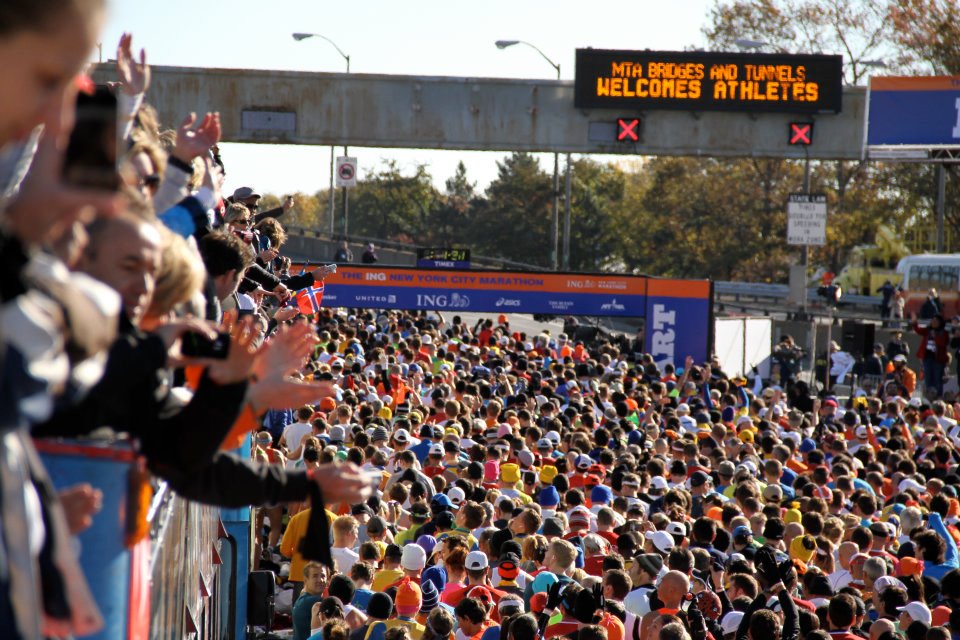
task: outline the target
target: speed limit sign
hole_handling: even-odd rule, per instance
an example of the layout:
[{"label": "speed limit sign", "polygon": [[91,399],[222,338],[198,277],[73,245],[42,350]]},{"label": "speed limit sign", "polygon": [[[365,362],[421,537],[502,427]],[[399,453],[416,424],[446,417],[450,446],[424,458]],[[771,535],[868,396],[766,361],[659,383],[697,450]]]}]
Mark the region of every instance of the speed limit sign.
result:
[{"label": "speed limit sign", "polygon": [[357,183],[357,161],[355,157],[339,156],[336,162],[336,187],[355,187]]}]

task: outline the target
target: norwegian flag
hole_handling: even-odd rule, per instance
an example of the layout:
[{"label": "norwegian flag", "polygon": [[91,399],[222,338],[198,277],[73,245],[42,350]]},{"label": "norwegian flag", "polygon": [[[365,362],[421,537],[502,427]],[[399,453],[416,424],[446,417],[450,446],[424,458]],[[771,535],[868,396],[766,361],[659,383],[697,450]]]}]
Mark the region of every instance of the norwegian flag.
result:
[{"label": "norwegian flag", "polygon": [[311,287],[303,289],[297,292],[295,296],[296,305],[302,314],[307,315],[312,315],[319,312],[322,305],[322,301],[324,292],[324,283],[320,282]]}]

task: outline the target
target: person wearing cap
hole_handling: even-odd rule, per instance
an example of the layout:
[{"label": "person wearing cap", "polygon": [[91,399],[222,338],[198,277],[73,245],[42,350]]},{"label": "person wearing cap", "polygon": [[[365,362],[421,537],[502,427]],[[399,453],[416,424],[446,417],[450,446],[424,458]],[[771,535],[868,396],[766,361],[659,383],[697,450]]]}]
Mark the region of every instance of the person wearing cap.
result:
[{"label": "person wearing cap", "polygon": [[533,501],[530,496],[516,488],[517,484],[521,481],[520,469],[518,465],[514,463],[505,463],[500,465],[498,485],[501,494],[521,503],[522,504],[529,504]]},{"label": "person wearing cap", "polygon": [[485,587],[497,602],[504,593],[490,586],[489,575],[489,560],[487,554],[478,550],[468,552],[464,564],[466,572],[467,584],[460,589],[445,591],[441,597],[441,602],[455,608],[461,601],[468,597],[469,592],[476,587]]},{"label": "person wearing cap", "polygon": [[403,578],[396,586],[396,594],[394,602],[394,611],[396,615],[384,621],[371,624],[365,636],[367,640],[382,640],[390,629],[402,627],[406,629],[412,640],[420,640],[426,627],[415,619],[423,604],[423,597],[420,585],[408,578]]},{"label": "person wearing cap", "polygon": [[675,539],[666,531],[659,530],[645,533],[644,549],[645,553],[653,553],[658,554],[662,557],[666,557],[673,549],[675,545]]},{"label": "person wearing cap", "polygon": [[498,559],[496,571],[499,581],[496,585],[497,589],[501,590],[507,594],[513,594],[520,597],[520,603],[521,609],[523,608],[522,597],[524,589],[519,585],[518,580],[521,572],[520,567],[520,559],[516,554],[507,552]]},{"label": "person wearing cap", "polygon": [[900,395],[906,398],[911,398],[916,388],[917,380],[917,373],[907,366],[907,356],[903,354],[898,354],[892,358],[893,370],[889,375],[890,379],[895,381],[900,390]]},{"label": "person wearing cap", "polygon": [[[637,621],[650,611],[650,593],[656,589],[655,582],[663,572],[664,566],[663,557],[657,553],[642,553],[635,557],[628,573],[633,585],[633,589],[623,600],[624,607],[628,613],[628,622],[631,615]],[[626,630],[631,634],[634,625],[628,623]]]},{"label": "person wearing cap", "polygon": [[922,622],[929,627],[932,623],[932,613],[926,604],[922,602],[913,601],[898,609],[900,615],[898,620],[900,629],[904,630],[908,629],[911,624],[916,621]]}]

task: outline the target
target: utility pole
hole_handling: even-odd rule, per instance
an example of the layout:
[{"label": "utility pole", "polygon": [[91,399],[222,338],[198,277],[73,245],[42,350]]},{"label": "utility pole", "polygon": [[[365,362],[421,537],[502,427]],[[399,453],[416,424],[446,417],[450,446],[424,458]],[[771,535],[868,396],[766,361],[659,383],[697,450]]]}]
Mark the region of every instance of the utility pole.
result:
[{"label": "utility pole", "polygon": [[571,267],[571,208],[572,176],[571,158],[568,152],[566,158],[565,187],[565,210],[563,240],[563,269],[569,271]]}]

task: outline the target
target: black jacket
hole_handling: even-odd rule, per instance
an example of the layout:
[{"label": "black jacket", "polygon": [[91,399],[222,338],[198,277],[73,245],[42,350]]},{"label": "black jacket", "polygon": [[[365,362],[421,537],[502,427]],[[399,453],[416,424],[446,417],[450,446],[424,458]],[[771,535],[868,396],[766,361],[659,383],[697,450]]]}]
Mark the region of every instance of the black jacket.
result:
[{"label": "black jacket", "polygon": [[123,431],[138,439],[151,470],[165,466],[175,467],[185,474],[199,470],[209,463],[240,414],[247,389],[247,382],[219,386],[205,374],[189,404],[182,406],[170,395],[170,372],[166,367],[166,348],[160,337],[138,331],[125,317],[121,319],[120,335],[110,350],[103,377],[80,404],[54,413],[49,421],[33,429],[33,436],[79,436],[106,426],[118,431]]}]

